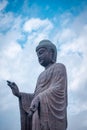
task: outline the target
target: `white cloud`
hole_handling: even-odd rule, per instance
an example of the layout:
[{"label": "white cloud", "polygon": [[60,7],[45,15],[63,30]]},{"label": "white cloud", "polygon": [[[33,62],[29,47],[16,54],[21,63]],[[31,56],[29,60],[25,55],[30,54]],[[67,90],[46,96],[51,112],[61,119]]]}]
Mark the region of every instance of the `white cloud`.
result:
[{"label": "white cloud", "polygon": [[4,45],[1,51],[0,56],[1,59],[0,62],[1,67],[0,68],[1,73],[0,76],[1,79],[7,79],[11,78],[12,74],[11,75],[12,70],[11,69],[15,68],[12,66],[14,66],[16,61],[18,61],[16,59],[21,51],[21,48],[19,44],[11,42],[11,43],[8,44],[8,46],[4,44]]},{"label": "white cloud", "polygon": [[74,129],[75,130],[86,130],[87,128],[87,124],[86,123],[87,119],[86,115],[87,111],[82,111],[84,112],[81,112],[75,115],[71,115],[73,116],[69,117],[68,124],[68,129],[70,130]]},{"label": "white cloud", "polygon": [[46,27],[48,30],[54,26],[52,24],[48,19],[42,20],[38,18],[33,18],[29,20],[25,23],[24,28],[24,30],[30,32],[34,31],[38,31],[38,28],[40,30],[41,28],[42,30]]},{"label": "white cloud", "polygon": [[1,31],[5,30],[6,32],[6,29],[9,29],[14,20],[13,14],[10,12],[6,14],[1,12],[0,15],[0,30],[1,28],[0,32]]},{"label": "white cloud", "polygon": [[2,0],[4,1],[0,1],[0,12],[2,10],[7,6],[8,2],[7,0]]},{"label": "white cloud", "polygon": [[10,58],[8,59],[13,58],[17,57],[18,53],[21,51],[21,48],[19,44],[15,42],[11,42],[7,48],[6,47],[4,51],[3,49],[3,54],[5,57],[9,57]]}]

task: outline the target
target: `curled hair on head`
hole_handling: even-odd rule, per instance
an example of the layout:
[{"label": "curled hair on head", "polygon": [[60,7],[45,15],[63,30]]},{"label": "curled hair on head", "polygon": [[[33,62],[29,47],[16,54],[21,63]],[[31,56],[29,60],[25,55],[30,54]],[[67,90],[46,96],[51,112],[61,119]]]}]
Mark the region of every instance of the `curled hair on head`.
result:
[{"label": "curled hair on head", "polygon": [[42,40],[38,43],[40,44],[36,47],[36,53],[40,48],[44,48],[43,47],[48,49],[52,51],[53,53],[52,62],[55,63],[56,62],[57,54],[57,48],[56,47],[51,41],[47,40]]}]

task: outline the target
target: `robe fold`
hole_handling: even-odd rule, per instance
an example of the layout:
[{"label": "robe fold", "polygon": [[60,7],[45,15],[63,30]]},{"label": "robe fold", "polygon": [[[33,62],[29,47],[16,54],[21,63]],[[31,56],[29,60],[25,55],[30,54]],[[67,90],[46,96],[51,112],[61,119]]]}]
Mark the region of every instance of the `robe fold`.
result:
[{"label": "robe fold", "polygon": [[[33,98],[37,98],[37,96],[39,97],[40,105],[37,111],[33,114],[32,120],[33,121],[29,121],[29,119],[27,120],[28,122],[28,129],[26,128],[26,130],[61,130],[66,130],[67,126],[67,80],[66,69],[64,65],[60,63],[55,63],[48,68],[42,72],[38,78],[35,91],[33,96],[29,94],[22,94],[21,93],[22,97],[19,102],[20,102],[20,108],[24,109],[23,110],[21,113],[21,118],[22,116],[24,117],[23,122],[22,119],[22,126],[24,121],[25,123],[24,127],[25,125],[26,127],[26,122],[27,115],[25,113],[23,116],[23,113],[23,112],[28,113],[30,105],[33,100]],[[25,130],[25,129],[22,128],[21,130]],[[33,123],[32,124],[31,126],[31,122]],[[26,115],[25,118],[24,115],[25,115]]]},{"label": "robe fold", "polygon": [[21,130],[31,130],[32,128],[32,120],[28,118],[28,114],[30,105],[33,98],[33,94],[21,93],[21,98],[19,100],[20,113],[21,121]]}]

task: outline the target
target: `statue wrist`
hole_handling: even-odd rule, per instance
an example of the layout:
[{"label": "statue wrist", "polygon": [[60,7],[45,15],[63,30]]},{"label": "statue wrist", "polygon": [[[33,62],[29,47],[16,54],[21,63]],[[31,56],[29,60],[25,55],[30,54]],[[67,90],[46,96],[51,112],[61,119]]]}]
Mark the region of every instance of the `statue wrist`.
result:
[{"label": "statue wrist", "polygon": [[18,97],[21,98],[21,94],[20,91]]}]

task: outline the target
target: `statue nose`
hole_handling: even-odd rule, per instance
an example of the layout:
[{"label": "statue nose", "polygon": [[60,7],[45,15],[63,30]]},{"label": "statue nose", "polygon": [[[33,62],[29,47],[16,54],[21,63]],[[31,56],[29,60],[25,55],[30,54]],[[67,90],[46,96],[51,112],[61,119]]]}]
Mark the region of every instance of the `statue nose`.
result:
[{"label": "statue nose", "polygon": [[40,60],[43,56],[42,55],[38,55],[38,57]]},{"label": "statue nose", "polygon": [[42,58],[40,57],[37,58],[40,60],[42,60]]}]

